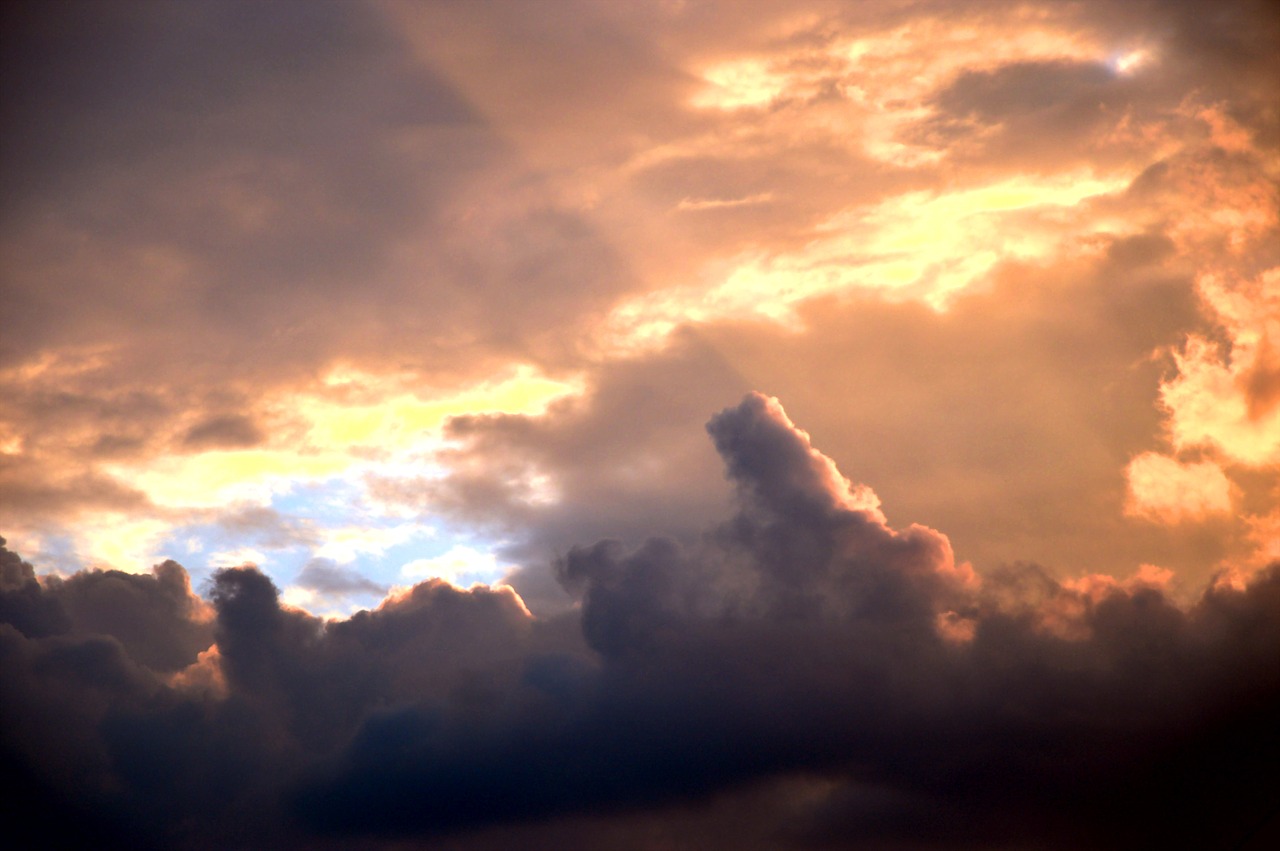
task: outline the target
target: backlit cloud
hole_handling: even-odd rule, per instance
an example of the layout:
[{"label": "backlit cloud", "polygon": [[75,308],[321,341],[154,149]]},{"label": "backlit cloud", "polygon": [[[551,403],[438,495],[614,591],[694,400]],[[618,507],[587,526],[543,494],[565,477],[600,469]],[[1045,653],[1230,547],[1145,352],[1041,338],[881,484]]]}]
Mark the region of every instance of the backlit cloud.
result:
[{"label": "backlit cloud", "polygon": [[[50,791],[37,802],[75,801],[76,820],[64,820],[50,836],[66,842],[93,828],[101,842],[195,847],[272,839],[303,847],[440,837],[466,845],[498,827],[518,846],[619,809],[685,807],[716,820],[715,798],[758,793],[757,838],[781,845],[872,839],[904,847],[931,837],[1004,848],[1052,834],[1055,848],[1093,847],[1157,836],[1212,841],[1224,831],[1246,838],[1268,799],[1251,780],[1199,782],[1216,759],[1260,768],[1276,756],[1264,729],[1277,700],[1274,566],[1241,588],[1215,583],[1187,610],[1163,596],[1170,573],[1147,565],[1125,583],[1100,575],[1059,584],[1030,564],[981,579],[955,559],[945,535],[923,526],[890,527],[865,486],[852,486],[771,399],[753,394],[711,419],[708,429],[736,492],[737,512],[688,546],[656,536],[634,550],[611,540],[575,547],[559,562],[559,577],[581,601],[581,609],[550,621],[533,618],[513,590],[428,580],[348,619],[324,621],[285,605],[270,580],[250,567],[219,571],[209,592],[217,618],[190,592],[183,569],[168,561],[147,577],[111,572],[37,584],[32,567],[4,550],[0,607],[6,683],[6,752],[21,777]],[[332,565],[313,562],[299,578],[317,591],[343,591],[356,579]],[[807,777],[821,792],[796,801],[791,785]],[[920,813],[947,817],[941,834]],[[54,754],[80,768],[60,771]]]},{"label": "backlit cloud", "polygon": [[1242,779],[1273,761],[1275,565],[1280,555],[1280,14],[1264,0],[1018,2],[693,0],[519,2],[220,0],[191,4],[22,1],[0,17],[0,532],[9,543],[0,560],[0,760],[25,791],[17,810],[56,847],[534,848],[1096,847],[1273,845],[1275,801]]},{"label": "backlit cloud", "polygon": [[1155,453],[1145,453],[1134,458],[1126,469],[1130,499],[1128,510],[1137,515],[1164,522],[1174,523],[1228,513],[1232,510],[1232,485],[1220,466],[1212,462],[1180,463],[1175,459]]}]

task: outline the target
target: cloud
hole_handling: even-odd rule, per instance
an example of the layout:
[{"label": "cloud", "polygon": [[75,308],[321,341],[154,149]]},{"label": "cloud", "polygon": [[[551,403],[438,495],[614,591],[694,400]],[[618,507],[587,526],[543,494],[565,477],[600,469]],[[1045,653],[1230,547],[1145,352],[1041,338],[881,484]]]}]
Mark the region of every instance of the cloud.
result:
[{"label": "cloud", "polygon": [[313,558],[304,565],[295,580],[296,584],[304,588],[325,594],[342,595],[356,593],[373,594],[384,597],[389,588],[376,583],[354,570],[342,567],[330,559],[320,558]]},{"label": "cloud", "polygon": [[[107,17],[85,6],[55,18],[28,8],[7,20],[7,64],[6,213],[0,235],[8,278],[0,417],[0,498],[29,533],[73,535],[79,519],[111,509],[154,515],[243,498],[264,505],[287,481],[358,475],[350,461],[394,450],[424,454],[423,424],[455,411],[442,397],[486,411],[465,389],[523,367],[554,382],[645,348],[680,348],[668,331],[721,324],[733,313],[795,320],[862,287],[940,303],[993,285],[1013,258],[1029,264],[1024,290],[1112,240],[1192,236],[1222,217],[1250,217],[1276,131],[1269,101],[1275,19],[1263,5],[1231,4],[1209,16],[1184,3],[1050,5],[755,4],[738,11],[676,3],[626,10],[574,3],[541,18],[439,4],[274,5],[270,11],[231,1],[188,12],[139,4]],[[1233,377],[1249,387],[1250,416],[1268,410],[1270,362],[1264,345],[1254,366]],[[728,94],[765,85],[756,105],[722,110],[697,105],[715,81]],[[1180,237],[1168,277],[1194,276],[1197,259]],[[1152,61],[1117,75],[1107,62],[1145,50]],[[795,374],[783,386],[747,381],[792,400],[805,391]],[[562,493],[561,483],[531,470],[529,493]],[[728,398],[746,387],[728,379],[707,398]],[[339,373],[355,377],[342,392],[329,384]]]},{"label": "cloud", "polygon": [[437,578],[453,584],[464,585],[476,581],[482,582],[491,581],[505,573],[507,569],[500,567],[494,553],[486,553],[461,545],[455,545],[446,552],[434,557],[411,560],[400,568],[400,576],[412,580]]},{"label": "cloud", "polygon": [[[23,787],[12,808],[55,846],[472,848],[1226,846],[1280,843],[1272,789],[1249,781],[1276,763],[1277,635],[1277,173],[1280,16],[1263,0],[960,4],[932,2],[562,3],[533,15],[509,5],[436,3],[259,4],[220,0],[198,6],[16,7],[0,12],[0,267],[0,511],[25,558],[0,548],[0,764]],[[492,586],[424,580],[365,612],[328,614],[383,595],[399,567]],[[191,557],[197,589],[167,554]]]},{"label": "cloud", "polygon": [[569,601],[548,570],[548,561],[581,541],[610,536],[633,546],[642,542],[656,524],[675,537],[693,537],[725,510],[725,497],[718,485],[717,458],[700,432],[708,398],[745,392],[746,381],[711,347],[691,334],[682,336],[661,352],[607,363],[593,371],[583,394],[563,400],[542,414],[460,416],[451,420],[445,432],[453,447],[439,458],[445,474],[432,480],[374,479],[370,492],[379,500],[480,529],[503,544],[494,550],[502,561],[523,566],[507,578],[536,613],[562,609]]},{"label": "cloud", "polygon": [[[1188,540],[1124,517],[1125,466],[1133,456],[1158,448],[1160,379],[1170,365],[1151,351],[1177,344],[1182,328],[1200,325],[1193,282],[1171,259],[1172,245],[1158,233],[1107,240],[1082,257],[1004,266],[983,291],[963,294],[941,313],[912,302],[887,304],[872,295],[819,300],[800,310],[800,327],[781,327],[767,320],[710,322],[685,329],[663,350],[609,363],[589,373],[582,396],[540,415],[460,418],[449,431],[458,448],[441,459],[447,475],[394,492],[403,503],[489,529],[509,543],[505,557],[526,567],[513,581],[534,610],[562,594],[547,580],[545,564],[580,541],[609,537],[637,547],[654,527],[687,542],[728,508],[715,484],[719,460],[700,433],[708,399],[734,398],[753,385],[779,395],[843,469],[858,470],[893,511],[943,530],[980,572],[1016,560],[1035,560],[1058,577],[1097,571],[1126,573],[1143,560],[1164,565],[1200,583],[1223,553],[1217,539]],[[522,484],[540,476],[552,483],[555,499],[539,503]]]},{"label": "cloud", "polygon": [[204,450],[216,448],[239,448],[250,447],[262,442],[265,436],[261,429],[250,419],[242,415],[230,414],[206,419],[192,426],[182,438],[183,446],[198,450]]},{"label": "cloud", "polygon": [[[1255,653],[1212,637],[1226,622],[1274,595],[1274,573],[1244,592],[1210,589],[1191,613],[1177,609],[1148,582],[1075,590],[1045,577],[1039,600],[1016,592],[1003,609],[957,570],[941,534],[918,527],[895,533],[869,508],[847,506],[847,486],[767,398],[753,396],[714,419],[710,427],[739,493],[742,511],[691,549],[659,538],[632,550],[607,542],[572,550],[562,565],[564,579],[581,594],[583,631],[606,665],[594,687],[582,685],[582,671],[501,710],[514,729],[489,740],[490,717],[405,710],[373,720],[303,796],[303,812],[321,826],[344,831],[405,833],[485,823],[497,812],[519,819],[580,808],[605,811],[628,800],[671,801],[764,776],[809,773],[840,779],[810,831],[838,828],[844,842],[883,829],[897,842],[924,838],[907,813],[950,814],[953,839],[1015,844],[1026,829],[1042,837],[1073,823],[1058,846],[1133,841],[1143,830],[1217,832],[1236,803],[1195,787],[1195,772],[1224,736],[1232,760],[1244,756],[1230,726],[1202,726],[1213,713],[1238,709],[1218,691],[1226,680],[1206,662],[1178,668],[1202,652],[1241,660]],[[1156,787],[1204,805],[1196,820],[1171,819],[1145,770],[1166,761],[1172,774]],[[935,628],[943,610],[974,620],[973,638],[958,645]],[[568,701],[576,726],[544,728],[548,702]],[[1274,677],[1250,666],[1245,679],[1276,697]],[[476,736],[499,749],[468,752],[451,743]],[[1060,638],[1050,626],[1054,618],[1074,620],[1075,638]],[[881,784],[897,792],[871,797],[860,790]],[[1165,827],[1148,824],[1156,811],[1165,813]]]},{"label": "cloud", "polygon": [[1134,458],[1126,468],[1130,499],[1127,510],[1139,516],[1168,523],[1196,520],[1232,511],[1232,485],[1220,466],[1212,462],[1180,463],[1175,459],[1155,453],[1145,453]]},{"label": "cloud", "polygon": [[[1143,841],[1245,839],[1275,804],[1252,774],[1279,756],[1269,723],[1280,703],[1280,566],[1261,572],[1246,586],[1211,584],[1189,609],[1170,602],[1154,569],[1131,582],[1059,583],[1028,565],[980,580],[955,561],[945,535],[922,526],[890,527],[866,487],[851,485],[772,399],[753,393],[707,425],[735,491],[737,512],[690,543],[655,537],[635,548],[605,541],[573,548],[561,562],[561,577],[581,600],[580,610],[550,619],[533,619],[512,591],[426,581],[346,620],[325,621],[282,605],[271,581],[250,567],[219,570],[208,593],[217,616],[210,622],[176,564],[160,565],[150,577],[95,572],[41,585],[18,556],[3,552],[4,673],[5,753],[39,804],[32,818],[72,798],[111,843],[142,831],[171,848],[284,841],[296,847],[440,836],[460,847],[500,835],[516,846],[563,831],[597,831],[608,814],[637,810],[662,824],[676,806],[713,820],[742,795],[759,795],[757,819],[775,846],[941,843],[1013,848],[1034,838],[1055,848],[1122,847]],[[176,636],[211,627],[216,653]],[[217,672],[223,691],[196,685],[199,668]],[[140,614],[160,618],[139,632]]]},{"label": "cloud", "polygon": [[212,611],[201,599],[193,594],[186,571],[173,560],[154,565],[149,574],[132,574],[114,570],[81,571],[66,578],[46,577],[37,581],[33,568],[5,547],[0,538],[0,578],[8,612],[4,620],[29,638],[55,635],[88,636],[111,635],[131,658],[160,674],[175,671],[185,666],[212,643],[211,623]]},{"label": "cloud", "polygon": [[276,549],[302,545],[314,547],[322,540],[316,530],[273,509],[257,506],[242,506],[219,514],[216,519],[217,525],[241,541],[256,540],[264,547]]},{"label": "cloud", "polygon": [[581,586],[584,595],[583,624],[588,640],[605,655],[642,651],[659,630],[648,619],[671,620],[675,639],[681,619],[743,614],[766,620],[896,620],[904,631],[932,630],[948,594],[943,586],[962,586],[970,574],[956,565],[946,537],[918,525],[897,533],[886,526],[874,494],[864,487],[852,488],[828,458],[812,449],[807,435],[794,427],[776,401],[753,393],[738,406],[714,417],[707,427],[738,491],[742,511],[695,552],[685,554],[675,542],[654,538],[632,554],[607,541],[568,553],[561,572],[570,587]]},{"label": "cloud", "polygon": [[[0,446],[22,434],[16,461],[37,466],[39,484],[0,489],[6,505],[41,504],[23,522],[47,530],[130,490],[131,473],[183,450],[246,452],[269,438],[274,450],[291,427],[289,403],[315,395],[321,378],[340,365],[378,376],[399,370],[447,395],[505,371],[573,347],[549,326],[598,309],[617,290],[635,282],[579,212],[531,191],[509,193],[499,187],[522,183],[520,158],[425,58],[415,55],[392,20],[374,7],[285,3],[265,10],[243,2],[217,2],[193,11],[134,4],[110,16],[81,3],[54,16],[28,7],[5,18],[5,206],[0,242],[9,276],[0,296],[8,326],[0,350]],[[66,479],[96,486],[53,488]]]},{"label": "cloud", "polygon": [[[1176,448],[1205,446],[1220,452],[1225,459],[1255,467],[1275,467],[1280,459],[1280,409],[1271,404],[1271,339],[1280,333],[1280,296],[1276,296],[1280,266],[1263,271],[1255,280],[1223,279],[1210,274],[1200,280],[1200,290],[1219,320],[1221,329],[1231,342],[1228,350],[1201,335],[1188,335],[1185,345],[1175,355],[1178,373],[1162,385],[1161,396],[1168,413],[1172,440]],[[1280,213],[1280,201],[1272,212]]]}]

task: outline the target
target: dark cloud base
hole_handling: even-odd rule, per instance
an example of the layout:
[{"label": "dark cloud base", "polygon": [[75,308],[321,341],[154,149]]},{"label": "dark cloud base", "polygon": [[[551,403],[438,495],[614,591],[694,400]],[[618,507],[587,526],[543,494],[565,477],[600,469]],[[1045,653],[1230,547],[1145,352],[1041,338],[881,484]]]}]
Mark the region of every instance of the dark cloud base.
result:
[{"label": "dark cloud base", "polygon": [[851,487],[772,400],[753,393],[707,426],[738,497],[738,513],[691,544],[655,537],[636,549],[606,541],[573,549],[557,565],[559,579],[581,604],[561,618],[533,619],[510,590],[426,582],[370,611],[330,623],[282,605],[271,581],[251,568],[220,570],[201,600],[173,561],[143,576],[101,571],[41,580],[15,553],[0,550],[0,749],[13,835],[39,835],[41,847],[220,848],[751,847],[790,848],[1264,848],[1280,836],[1280,724],[1280,564],[1258,574],[1244,588],[1216,580],[1190,608],[1180,608],[1152,585],[1104,583],[1092,590],[1057,583],[1029,564],[978,580],[954,562],[946,536],[922,526],[889,528],[867,491]]}]

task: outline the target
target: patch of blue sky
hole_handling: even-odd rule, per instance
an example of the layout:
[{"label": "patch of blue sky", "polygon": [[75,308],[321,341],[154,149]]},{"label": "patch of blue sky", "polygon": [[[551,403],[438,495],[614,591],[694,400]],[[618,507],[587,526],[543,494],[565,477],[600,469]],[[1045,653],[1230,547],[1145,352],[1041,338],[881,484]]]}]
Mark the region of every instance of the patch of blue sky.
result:
[{"label": "patch of blue sky", "polygon": [[256,530],[248,531],[231,529],[216,521],[179,524],[169,530],[157,543],[156,549],[160,557],[173,559],[183,565],[191,576],[193,586],[199,590],[210,580],[215,570],[250,563],[255,564],[274,579],[280,564],[300,558],[305,560],[305,548],[300,545],[281,547],[263,545],[263,533]]},{"label": "patch of blue sky", "polygon": [[[314,555],[329,558],[384,586],[406,585],[429,577],[407,567],[437,561],[445,579],[467,585],[477,582],[491,584],[501,579],[510,567],[483,555],[494,552],[502,543],[480,536],[474,531],[447,523],[440,518],[409,518],[387,511],[378,503],[367,499],[363,486],[348,479],[334,479],[321,482],[302,484],[275,496],[271,507],[282,514],[306,519],[328,543],[315,549]],[[444,557],[457,552],[475,552],[482,556],[468,560],[470,569],[460,569],[459,559]]]},{"label": "patch of blue sky", "polygon": [[[510,568],[494,555],[501,543],[437,520],[389,513],[367,498],[361,483],[338,477],[316,482],[301,482],[274,494],[268,506],[243,506],[171,528],[159,543],[159,552],[186,565],[197,588],[205,586],[216,569],[253,562],[283,590],[295,585],[302,568],[312,559],[321,558],[386,588],[409,585],[436,576],[466,587],[475,583],[495,584]],[[331,600],[337,609],[348,610],[375,605],[380,599],[371,592],[352,592],[343,601]]]},{"label": "patch of blue sky", "polygon": [[332,477],[317,481],[297,481],[287,489],[274,492],[269,507],[287,516],[305,519],[323,526],[351,525],[385,515],[374,510],[367,500],[364,486],[359,482],[343,477]]},{"label": "patch of blue sky", "polygon": [[78,550],[74,536],[66,532],[58,531],[50,531],[28,539],[16,538],[7,541],[6,548],[16,552],[26,561],[32,564],[38,574],[50,574],[67,575],[91,566]]}]

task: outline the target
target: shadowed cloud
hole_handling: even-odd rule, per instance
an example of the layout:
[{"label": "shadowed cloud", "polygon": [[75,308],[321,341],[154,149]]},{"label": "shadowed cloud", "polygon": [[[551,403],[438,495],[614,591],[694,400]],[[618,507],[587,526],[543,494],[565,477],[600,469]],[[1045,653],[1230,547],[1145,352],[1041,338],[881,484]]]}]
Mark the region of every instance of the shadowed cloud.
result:
[{"label": "shadowed cloud", "polygon": [[[171,847],[204,847],[185,827],[193,817],[222,848],[285,837],[298,848],[332,833],[377,846],[377,837],[454,836],[501,823],[538,825],[548,819],[684,807],[786,778],[821,778],[824,791],[797,813],[784,794],[777,805],[790,816],[764,826],[779,846],[877,841],[896,848],[931,839],[1014,848],[1032,837],[1052,848],[1126,847],[1150,837],[1191,837],[1202,847],[1246,832],[1276,804],[1247,771],[1206,786],[1197,777],[1224,764],[1261,767],[1280,754],[1268,719],[1280,704],[1280,571],[1263,571],[1246,589],[1215,583],[1187,610],[1166,599],[1156,578],[1062,585],[1027,565],[981,581],[955,562],[945,536],[928,528],[887,526],[868,488],[851,485],[771,399],[753,393],[708,424],[737,495],[738,513],[688,545],[656,537],[634,550],[608,541],[572,549],[561,563],[561,578],[582,601],[579,614],[534,620],[509,589],[460,589],[432,579],[347,620],[328,622],[282,606],[272,582],[249,567],[219,571],[210,591],[214,653],[176,635],[210,626],[177,564],[159,565],[152,577],[89,573],[40,585],[28,565],[4,552],[5,678],[24,687],[7,693],[5,751],[43,797],[79,795],[82,807],[118,815],[120,838],[144,822]],[[229,783],[244,786],[210,813],[198,802]],[[90,770],[68,775],[58,764],[98,750]],[[194,671],[215,670],[223,690],[196,688]],[[119,606],[127,591],[142,608],[131,618]],[[138,631],[148,612],[159,618],[152,632]],[[183,658],[154,655],[158,641]],[[165,677],[184,662],[184,678]]]}]

